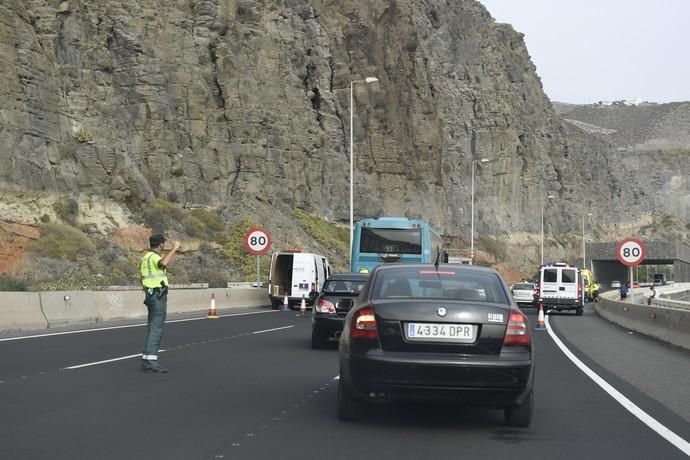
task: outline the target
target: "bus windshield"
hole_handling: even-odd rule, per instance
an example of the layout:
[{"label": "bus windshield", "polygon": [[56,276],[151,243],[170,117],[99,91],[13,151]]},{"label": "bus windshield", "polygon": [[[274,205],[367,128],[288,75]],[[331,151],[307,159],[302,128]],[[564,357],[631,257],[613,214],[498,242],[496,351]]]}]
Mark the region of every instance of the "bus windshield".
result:
[{"label": "bus windshield", "polygon": [[422,232],[420,228],[408,229],[401,229],[379,228],[363,227],[361,232],[360,251],[362,253],[404,254],[422,254]]}]

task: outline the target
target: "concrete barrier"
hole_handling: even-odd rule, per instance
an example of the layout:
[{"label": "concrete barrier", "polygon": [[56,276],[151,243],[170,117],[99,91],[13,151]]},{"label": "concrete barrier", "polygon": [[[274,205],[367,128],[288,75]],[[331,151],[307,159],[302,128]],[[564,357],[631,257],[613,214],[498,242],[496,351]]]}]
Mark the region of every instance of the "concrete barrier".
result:
[{"label": "concrete barrier", "polygon": [[[65,326],[103,323],[118,320],[145,319],[147,315],[147,307],[143,304],[144,294],[141,289],[121,291],[56,291],[36,293],[16,292],[0,292],[0,333],[56,328]],[[249,288],[195,289],[171,289],[168,302],[168,314],[197,312],[205,317],[210,306],[211,293],[215,294],[217,311],[221,312],[226,309],[269,306],[268,297],[264,289]]]},{"label": "concrete barrier", "polygon": [[0,333],[5,333],[25,330],[44,329],[48,327],[48,322],[41,309],[41,300],[38,293],[20,292],[6,292],[2,294],[0,304]]},{"label": "concrete barrier", "polygon": [[690,350],[690,309],[684,308],[675,308],[671,306],[661,306],[660,301],[666,305],[673,301],[654,299],[653,305],[637,304],[630,300],[626,302],[619,300],[616,292],[608,292],[600,295],[600,301],[596,304],[595,309],[599,315],[614,323],[631,330],[681,347]]},{"label": "concrete barrier", "polygon": [[94,294],[92,291],[51,291],[49,292],[41,292],[40,295],[42,308],[48,323],[48,328],[62,327],[77,324],[90,324],[97,323],[102,321],[98,309],[96,308]]}]

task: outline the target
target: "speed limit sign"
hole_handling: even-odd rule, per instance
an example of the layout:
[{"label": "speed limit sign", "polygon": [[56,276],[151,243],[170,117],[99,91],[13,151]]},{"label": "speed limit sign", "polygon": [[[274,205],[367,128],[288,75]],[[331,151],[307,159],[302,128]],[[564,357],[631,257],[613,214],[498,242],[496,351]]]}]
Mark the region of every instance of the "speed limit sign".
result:
[{"label": "speed limit sign", "polygon": [[619,241],[616,247],[616,255],[618,260],[623,264],[630,267],[639,265],[646,257],[646,248],[644,244],[641,240],[630,237]]},{"label": "speed limit sign", "polygon": [[270,233],[262,227],[252,227],[245,233],[243,241],[245,249],[252,255],[264,255],[270,248],[272,241]]}]

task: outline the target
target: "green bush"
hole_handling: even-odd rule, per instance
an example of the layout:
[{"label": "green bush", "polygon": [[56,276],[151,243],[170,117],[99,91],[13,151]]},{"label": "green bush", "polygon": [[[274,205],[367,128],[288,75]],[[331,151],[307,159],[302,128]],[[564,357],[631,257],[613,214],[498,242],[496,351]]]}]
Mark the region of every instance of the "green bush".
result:
[{"label": "green bush", "polygon": [[13,278],[8,275],[2,274],[0,277],[0,291],[27,291],[27,286],[25,281]]},{"label": "green bush", "polygon": [[300,223],[309,235],[325,247],[341,252],[345,257],[347,265],[349,263],[349,228],[333,224],[318,216],[307,213],[299,209],[293,209],[293,215]]},{"label": "green bush", "polygon": [[[224,249],[224,253],[231,263],[240,273],[242,281],[251,281],[256,280],[256,256],[249,254],[244,247],[243,241],[244,235],[249,229],[258,225],[252,219],[244,218],[232,224],[230,235]],[[269,264],[270,262],[267,256],[260,256],[260,272],[262,279],[266,279],[268,275]]]},{"label": "green bush", "polygon": [[94,141],[94,137],[82,127],[82,128],[79,129],[75,135],[76,139],[81,143],[85,143],[92,142]]},{"label": "green bush", "polygon": [[76,221],[79,214],[79,204],[74,198],[68,198],[63,200],[56,202],[53,207],[57,215],[61,220],[70,224],[70,225],[74,225]]},{"label": "green bush", "polygon": [[182,223],[184,229],[187,234],[196,238],[210,240],[219,242],[223,240],[225,227],[217,210],[209,210],[199,208],[191,211],[183,218]]},{"label": "green bush", "polygon": [[505,242],[498,239],[486,236],[479,237],[479,239],[485,251],[495,257],[497,261],[505,261],[507,251]]},{"label": "green bush", "polygon": [[33,251],[39,254],[50,258],[57,259],[75,261],[79,258],[87,256],[91,254],[95,251],[95,245],[85,234],[73,227],[62,224],[47,223],[41,226],[41,236],[32,246]]},{"label": "green bush", "polygon": [[155,198],[144,207],[143,214],[143,219],[147,226],[151,227],[156,232],[168,232],[171,230],[181,228],[181,223],[185,217],[185,212],[181,207],[160,198]]}]

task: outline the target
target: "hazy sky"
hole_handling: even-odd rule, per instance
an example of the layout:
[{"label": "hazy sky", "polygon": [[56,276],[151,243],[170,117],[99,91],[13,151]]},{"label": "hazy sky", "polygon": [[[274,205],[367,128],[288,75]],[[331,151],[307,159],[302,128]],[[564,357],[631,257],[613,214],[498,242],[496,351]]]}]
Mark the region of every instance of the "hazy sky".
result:
[{"label": "hazy sky", "polygon": [[510,23],[518,31],[524,33],[527,47],[541,79],[546,93],[552,101],[580,103],[637,98],[657,102],[690,101],[690,0],[479,0],[498,22]]}]

